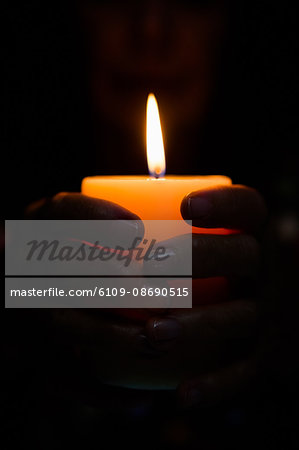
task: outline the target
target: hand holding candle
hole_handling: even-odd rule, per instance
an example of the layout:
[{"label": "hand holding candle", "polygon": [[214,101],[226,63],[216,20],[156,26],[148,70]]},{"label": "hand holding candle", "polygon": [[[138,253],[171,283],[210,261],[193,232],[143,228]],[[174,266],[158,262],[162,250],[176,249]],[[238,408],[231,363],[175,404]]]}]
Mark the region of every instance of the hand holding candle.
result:
[{"label": "hand holding candle", "polygon": [[[134,177],[96,177],[83,180],[83,194],[65,193],[31,206],[28,216],[43,219],[59,218],[86,219],[130,219],[142,224],[139,218],[191,219],[200,232],[193,236],[194,275],[209,280],[216,275],[237,279],[250,277],[257,271],[259,251],[258,244],[253,235],[265,217],[265,209],[263,201],[257,192],[249,188],[231,185],[231,181],[224,177],[168,177],[164,178]],[[145,323],[138,323],[112,315],[108,317],[103,310],[96,314],[89,311],[68,311],[62,316],[57,314],[56,325],[70,336],[81,337],[88,370],[94,370],[105,383],[131,387],[149,388],[176,387],[180,381],[202,373],[211,373],[218,383],[223,384],[219,373],[210,371],[222,364],[218,359],[223,353],[223,344],[228,352],[228,339],[251,338],[255,328],[255,304],[240,297],[232,302],[207,306],[196,306],[188,311],[170,311],[164,315],[156,313]],[[219,230],[238,229],[239,235],[220,235]],[[188,383],[183,385],[180,391],[183,398],[190,398]],[[191,384],[196,387],[203,381],[197,377]],[[206,303],[203,292],[199,303]],[[233,377],[236,385],[240,382]]]},{"label": "hand holding candle", "polygon": [[[227,354],[238,340],[250,340],[256,330],[255,315],[255,301],[244,299],[245,290],[234,301],[208,306],[196,306],[191,310],[157,314],[144,323],[137,322],[112,315],[107,316],[104,311],[77,310],[53,311],[55,326],[58,334],[67,335],[69,342],[75,342],[73,353],[78,359],[78,364],[84,364],[87,375],[91,370],[105,383],[123,386],[150,388],[177,387],[178,383],[185,380],[179,391],[181,401],[196,404],[199,400],[199,395],[189,393],[201,389],[206,402],[210,395],[214,399],[228,389],[231,393],[246,380],[254,361],[246,358],[242,363],[245,370],[241,370],[238,361],[224,373],[215,369],[217,365],[221,367],[224,349]],[[208,189],[190,194],[193,199],[201,199],[202,194],[212,205],[208,216],[201,214],[200,208],[188,212],[188,197],[182,202],[182,214],[198,220],[200,227],[206,226],[236,228],[240,229],[240,234],[231,236],[216,236],[198,235],[199,241],[194,242],[193,256],[199,254],[197,273],[204,267],[206,276],[211,276],[216,271],[235,278],[236,272],[240,273],[239,267],[243,267],[242,276],[248,276],[257,270],[258,244],[253,235],[253,230],[257,231],[265,216],[265,208],[262,200],[258,193],[250,188],[235,186]],[[47,219],[77,219],[136,219],[135,215],[114,204],[77,193],[64,193],[53,197],[49,202],[42,201],[30,207],[30,218]],[[213,386],[206,387],[205,372],[213,379]],[[228,378],[232,379],[229,387],[224,381]],[[66,351],[69,356],[70,349],[68,345]],[[204,263],[206,257],[208,261],[208,267]],[[80,353],[85,356],[82,363]],[[232,371],[232,376],[226,374]]]}]

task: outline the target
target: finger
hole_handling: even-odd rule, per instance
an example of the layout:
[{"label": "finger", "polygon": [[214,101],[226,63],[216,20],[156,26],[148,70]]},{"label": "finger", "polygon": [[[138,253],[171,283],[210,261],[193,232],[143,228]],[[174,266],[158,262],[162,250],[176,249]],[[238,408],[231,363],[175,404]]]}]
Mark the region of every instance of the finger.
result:
[{"label": "finger", "polygon": [[216,371],[182,383],[178,388],[177,392],[179,404],[184,408],[189,408],[209,406],[232,397],[247,387],[254,378],[256,373],[256,361],[255,357],[251,357],[250,359],[244,360],[224,369]]},{"label": "finger", "polygon": [[96,346],[100,352],[101,348],[106,353],[111,353],[111,357],[115,356],[116,358],[138,356],[160,356],[160,350],[151,345],[144,331],[144,324],[138,321],[130,320],[126,317],[114,313],[115,310],[98,311],[94,309],[92,314],[80,309],[53,309],[51,312],[52,323],[56,330],[55,339],[59,342],[69,345],[82,346],[87,347]]},{"label": "finger", "polygon": [[239,300],[230,302],[205,306],[201,306],[190,309],[182,310],[175,310],[171,312],[166,316],[161,317],[157,316],[149,319],[146,324],[146,334],[150,342],[156,346],[169,347],[174,345],[179,342],[188,343],[195,348],[205,342],[223,342],[224,340],[241,339],[247,338],[255,335],[257,328],[257,307],[255,302],[248,300]]},{"label": "finger", "polygon": [[27,218],[46,219],[56,219],[60,220],[65,219],[104,220],[141,220],[138,216],[126,209],[115,203],[108,201],[91,197],[78,193],[60,193],[49,199],[43,199],[29,206],[27,213]]},{"label": "finger", "polygon": [[56,220],[114,220],[103,230],[107,230],[109,236],[116,235],[119,245],[125,243],[126,248],[130,247],[136,237],[142,238],[144,231],[144,227],[142,222],[139,217],[126,209],[112,202],[83,195],[79,193],[60,193],[50,199],[43,199],[29,206],[26,213],[26,219],[45,220],[45,219]]},{"label": "finger", "polygon": [[221,187],[196,191],[189,194],[184,198],[181,204],[181,212],[184,219],[192,221],[193,226],[212,228],[220,227],[232,229],[238,229],[246,231],[256,231],[264,221],[266,216],[266,207],[263,199],[259,193],[254,189],[239,185],[234,185],[229,187]]},{"label": "finger", "polygon": [[[254,277],[258,271],[260,258],[260,252],[258,243],[253,236],[240,234],[224,236],[193,234],[192,239],[192,276],[195,278],[204,278],[222,276],[231,276]],[[191,256],[190,247],[187,234],[159,243],[159,246],[164,249],[163,258],[155,257],[146,262],[146,269],[153,275],[158,275],[167,269],[169,273],[178,274],[178,268],[186,268]]]},{"label": "finger", "polygon": [[107,314],[102,311],[93,311],[93,314],[80,309],[58,309],[51,312],[53,323],[59,332],[58,340],[63,335],[63,342],[68,342],[68,338],[70,344],[79,344],[91,345],[95,344],[100,346],[109,347],[117,344],[124,348],[129,349],[132,354],[140,351],[140,344],[143,340],[139,337],[144,335],[142,326],[137,323],[132,321],[124,320],[120,317],[116,315]]},{"label": "finger", "polygon": [[52,310],[56,344],[71,353],[77,363],[103,383],[118,386],[141,388],[159,384],[159,374],[158,370],[160,362],[161,352],[150,345],[144,333],[144,328],[136,323],[112,314],[108,315],[101,311],[92,310],[92,314],[83,310]]},{"label": "finger", "polygon": [[193,235],[192,240],[192,261],[193,277],[204,278],[214,276],[231,276],[254,277],[259,269],[260,257],[260,253],[259,244],[252,235],[238,235],[223,236],[211,235]]}]

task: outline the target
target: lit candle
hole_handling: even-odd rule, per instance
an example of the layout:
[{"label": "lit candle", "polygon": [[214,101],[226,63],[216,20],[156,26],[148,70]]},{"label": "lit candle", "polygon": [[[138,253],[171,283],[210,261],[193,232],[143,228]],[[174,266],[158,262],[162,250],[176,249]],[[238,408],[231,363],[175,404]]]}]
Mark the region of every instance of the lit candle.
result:
[{"label": "lit candle", "polygon": [[[147,159],[150,176],[97,176],[84,178],[82,184],[82,193],[89,196],[104,199],[121,205],[137,215],[143,220],[178,220],[182,219],[180,208],[183,197],[193,191],[219,186],[231,185],[231,181],[228,177],[222,176],[164,176],[166,167],[162,133],[157,102],[153,94],[149,94],[147,105],[146,133],[147,151]],[[193,232],[226,234],[226,230],[219,229],[209,230],[195,228]],[[187,224],[182,220],[182,232],[186,231]],[[159,238],[164,239],[173,237],[169,235],[160,235]]]},{"label": "lit candle", "polygon": [[[146,133],[147,160],[150,176],[96,176],[84,178],[82,182],[82,193],[89,196],[114,202],[137,214],[143,220],[150,220],[145,225],[145,237],[160,240],[174,237],[169,230],[162,231],[153,225],[156,220],[178,220],[174,228],[176,236],[190,231],[190,226],[182,218],[180,208],[182,200],[186,195],[192,192],[218,186],[232,185],[231,179],[225,176],[164,176],[166,168],[163,138],[157,102],[153,94],[149,94],[147,104]],[[193,304],[201,304],[222,301],[226,299],[228,294],[228,282],[223,276],[192,281]],[[129,310],[121,310],[121,314],[136,319],[144,319],[148,318],[146,310],[135,311]],[[192,233],[217,234],[229,234],[230,230],[220,229],[193,228]]]}]

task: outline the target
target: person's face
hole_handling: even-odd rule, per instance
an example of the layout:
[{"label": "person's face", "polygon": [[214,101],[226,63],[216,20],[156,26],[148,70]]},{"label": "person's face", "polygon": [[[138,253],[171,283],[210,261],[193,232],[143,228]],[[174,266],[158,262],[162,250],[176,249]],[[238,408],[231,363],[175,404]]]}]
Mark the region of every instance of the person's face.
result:
[{"label": "person's face", "polygon": [[209,100],[215,77],[215,66],[224,30],[225,18],[223,4],[212,0],[147,1],[141,2],[133,1],[95,1],[82,4],[86,27],[90,37],[91,61],[91,91],[96,111],[113,124],[126,128],[128,132],[136,135],[144,132],[146,98],[149,92],[153,92],[157,98],[163,123],[168,132],[200,120],[204,113]]}]

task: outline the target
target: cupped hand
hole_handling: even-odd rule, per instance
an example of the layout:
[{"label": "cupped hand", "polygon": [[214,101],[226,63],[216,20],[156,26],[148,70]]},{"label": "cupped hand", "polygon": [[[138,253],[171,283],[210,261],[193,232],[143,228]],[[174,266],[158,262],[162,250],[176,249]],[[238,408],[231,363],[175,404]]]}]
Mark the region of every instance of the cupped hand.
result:
[{"label": "cupped hand", "polygon": [[[226,303],[194,307],[190,310],[165,311],[150,318],[146,324],[135,322],[100,311],[68,310],[54,312],[54,318],[60,332],[68,336],[77,355],[83,355],[89,371],[95,373],[105,383],[121,386],[147,388],[174,388],[178,386],[179,397],[185,405],[214,401],[242,386],[252,375],[253,357],[248,353],[255,341],[257,326],[256,303],[245,295]],[[250,278],[257,273],[259,262],[259,245],[253,233],[257,232],[265,217],[265,209],[262,199],[256,191],[244,187],[234,187],[213,189],[190,194],[182,201],[182,212],[184,219],[193,219],[193,224],[202,227],[238,229],[241,233],[227,236],[193,235],[193,263],[194,275],[201,278],[219,276]],[[31,207],[27,215],[32,218],[117,219],[139,220],[137,216],[115,204],[77,194],[59,194],[51,200]],[[200,207],[199,197],[205,198],[204,214]],[[209,202],[209,213],[205,206]]]},{"label": "cupped hand", "polygon": [[[193,278],[204,278],[224,276],[238,285],[238,298],[231,297],[221,304],[214,297],[214,304],[193,306],[192,310],[176,310],[164,315],[151,318],[146,324],[147,336],[154,347],[166,352],[176,352],[178,365],[184,364],[185,370],[177,371],[179,380],[178,396],[181,403],[185,406],[203,405],[212,403],[232,395],[246,385],[254,376],[256,365],[256,351],[255,347],[258,327],[257,298],[252,296],[251,282],[255,281],[260,269],[260,246],[257,238],[266,216],[266,208],[262,197],[253,189],[241,186],[215,188],[193,192],[183,199],[181,209],[184,219],[191,220],[193,225],[202,228],[224,228],[235,231],[232,235],[218,235],[193,234],[192,238],[193,256]],[[166,245],[177,260],[186,256],[177,252],[176,240],[170,240]],[[204,299],[198,299],[193,289],[193,305],[205,303]]]},{"label": "cupped hand", "polygon": [[137,215],[130,211],[115,203],[105,200],[87,196],[76,192],[61,192],[50,198],[42,199],[29,205],[26,211],[26,217],[29,219],[70,220],[68,219],[79,220],[122,220],[137,221],[137,226],[142,226],[142,223]]},{"label": "cupped hand", "polygon": [[[144,353],[153,352],[144,343],[146,339],[142,330],[143,326],[137,324],[135,320],[124,319],[111,311],[106,310],[70,309],[51,309],[49,313],[53,329],[54,339],[57,335],[60,348],[64,347],[67,354],[71,348],[75,363],[81,364],[83,353],[87,363],[86,370],[97,375],[99,379],[106,383],[122,385],[128,384],[130,385],[134,382],[136,370],[138,371],[138,362]],[[122,229],[122,236],[127,234],[133,242],[134,236],[143,236],[144,231],[142,222],[138,216],[117,204],[104,200],[90,197],[77,193],[60,193],[51,198],[44,199],[32,204],[26,210],[26,219],[47,220],[117,220]]]}]

